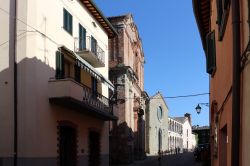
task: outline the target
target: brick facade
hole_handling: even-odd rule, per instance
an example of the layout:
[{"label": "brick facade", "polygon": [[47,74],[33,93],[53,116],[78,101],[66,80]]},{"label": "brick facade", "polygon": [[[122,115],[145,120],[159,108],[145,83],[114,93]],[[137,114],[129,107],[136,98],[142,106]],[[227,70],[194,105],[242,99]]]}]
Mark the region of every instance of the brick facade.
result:
[{"label": "brick facade", "polygon": [[113,123],[112,132],[111,159],[113,163],[131,163],[135,159],[141,159],[145,158],[145,123],[144,112],[145,108],[144,89],[144,56],[141,41],[139,37],[138,31],[131,14],[109,18],[109,20],[116,29],[118,33],[118,37],[109,40],[109,52],[110,80],[114,83],[116,90],[114,96],[116,99],[113,109],[114,115],[118,116],[119,120]]}]

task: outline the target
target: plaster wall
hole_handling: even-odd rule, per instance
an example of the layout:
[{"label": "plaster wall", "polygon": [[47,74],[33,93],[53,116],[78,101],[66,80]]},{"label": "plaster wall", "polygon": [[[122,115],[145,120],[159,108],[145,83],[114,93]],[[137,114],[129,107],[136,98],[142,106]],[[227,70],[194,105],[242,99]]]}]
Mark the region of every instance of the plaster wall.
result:
[{"label": "plaster wall", "polygon": [[186,149],[191,150],[192,148],[192,130],[191,125],[187,119],[183,124],[183,136],[182,134],[183,142],[183,148]]},{"label": "plaster wall", "polygon": [[[79,134],[78,141],[79,148],[78,151],[80,156],[88,154],[87,139],[87,132],[89,128],[97,128],[101,133],[101,155],[109,155],[108,127],[108,123],[78,112],[51,105],[48,100],[49,89],[48,84],[49,78],[55,77],[55,53],[60,46],[64,45],[68,48],[74,51],[74,46],[75,38],[78,38],[78,31],[79,23],[86,28],[87,36],[93,35],[97,40],[99,45],[105,52],[105,67],[96,69],[108,79],[108,36],[104,30],[79,1],[69,1],[65,0],[55,1],[47,0],[43,1],[23,0],[18,2],[17,40],[18,86],[18,152],[20,158],[28,158],[57,157],[57,122],[61,120],[67,120],[71,121],[77,125]],[[0,78],[1,82],[0,87],[0,116],[2,120],[0,122],[0,133],[5,133],[6,137],[0,136],[0,153],[1,157],[12,157],[13,135],[12,125],[13,119],[13,98],[12,94],[13,90],[13,81],[11,77],[14,72],[9,69],[8,44],[0,46],[1,59],[0,60]],[[0,20],[1,28],[0,33],[1,37],[0,42],[8,41],[8,16],[0,10]],[[67,9],[72,15],[73,19],[73,34],[71,35],[63,29],[63,8]],[[108,87],[102,83],[102,94],[108,98]],[[0,6],[8,11],[9,1],[1,1]],[[97,27],[94,27],[92,22],[96,23]],[[3,83],[8,81],[8,84]],[[80,152],[83,148],[83,153]]]},{"label": "plaster wall", "polygon": [[[218,40],[218,25],[216,24],[217,16],[217,10],[216,1],[212,1],[211,12],[211,31],[215,30],[216,46],[216,70],[214,74],[210,79],[210,103],[213,103],[215,100],[218,104],[218,108],[217,112],[219,117],[218,136],[218,157],[212,157],[212,164],[215,166],[220,165],[222,160],[225,160],[221,154],[226,154],[227,165],[231,165],[231,133],[232,115],[231,117],[232,111],[232,104],[231,97],[232,93],[229,93],[232,84],[232,47],[233,49],[232,42],[232,6],[230,6],[230,10],[222,42]],[[221,129],[226,126],[227,130],[227,135],[228,141],[226,144],[227,148],[220,146],[221,142],[220,141],[222,133]],[[211,128],[213,132],[215,127],[215,122],[211,122]],[[216,114],[212,114],[210,118],[213,119]],[[226,153],[221,153],[223,149],[227,151]],[[229,94],[229,98],[227,100],[226,97]],[[222,106],[224,102],[224,106]],[[210,148],[213,149],[213,147]]]}]

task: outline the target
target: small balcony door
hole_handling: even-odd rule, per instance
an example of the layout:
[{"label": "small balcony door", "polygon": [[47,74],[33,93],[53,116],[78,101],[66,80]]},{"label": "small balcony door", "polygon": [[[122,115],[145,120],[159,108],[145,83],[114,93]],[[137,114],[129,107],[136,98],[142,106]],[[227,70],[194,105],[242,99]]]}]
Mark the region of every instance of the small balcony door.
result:
[{"label": "small balcony door", "polygon": [[85,50],[86,48],[86,31],[84,27],[83,29],[83,27],[80,23],[79,26],[79,51]]},{"label": "small balcony door", "polygon": [[97,54],[97,41],[92,35],[91,37],[91,50],[96,56]]}]

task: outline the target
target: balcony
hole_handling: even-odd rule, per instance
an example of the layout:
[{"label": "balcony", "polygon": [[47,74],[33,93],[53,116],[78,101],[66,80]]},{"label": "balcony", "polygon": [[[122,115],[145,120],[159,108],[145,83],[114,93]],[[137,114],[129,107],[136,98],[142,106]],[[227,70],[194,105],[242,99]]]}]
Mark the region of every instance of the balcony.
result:
[{"label": "balcony", "polygon": [[98,118],[106,121],[107,120],[115,120],[118,118],[111,114],[111,107],[110,107],[108,98],[105,97],[98,93],[93,94],[92,89],[86,86],[75,81],[74,79],[70,78],[66,78],[64,79],[50,79],[49,82],[48,86],[49,90],[49,99],[50,103],[56,104],[77,111],[86,113],[92,116],[98,117]]},{"label": "balcony", "polygon": [[80,40],[82,39],[76,38],[75,41],[75,52],[90,64],[94,67],[105,67],[105,53],[98,44],[96,40],[93,37],[87,36],[86,39]]}]

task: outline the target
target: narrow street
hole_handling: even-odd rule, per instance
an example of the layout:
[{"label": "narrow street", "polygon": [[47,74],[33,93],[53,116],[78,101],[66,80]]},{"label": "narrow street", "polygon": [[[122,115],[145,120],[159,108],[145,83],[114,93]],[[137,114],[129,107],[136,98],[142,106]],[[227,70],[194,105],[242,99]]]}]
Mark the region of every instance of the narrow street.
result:
[{"label": "narrow street", "polygon": [[121,166],[202,166],[202,163],[200,162],[196,162],[194,158],[193,153],[189,152],[191,153],[185,153],[174,155],[166,155],[162,158],[160,162],[158,161],[157,156],[149,156],[144,160],[140,161],[136,161],[132,164],[128,165],[118,165]]}]

